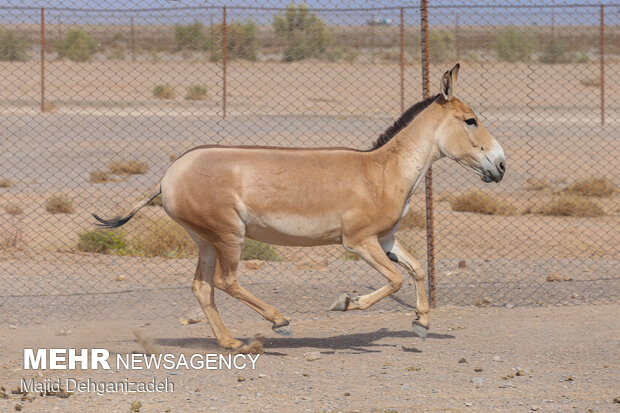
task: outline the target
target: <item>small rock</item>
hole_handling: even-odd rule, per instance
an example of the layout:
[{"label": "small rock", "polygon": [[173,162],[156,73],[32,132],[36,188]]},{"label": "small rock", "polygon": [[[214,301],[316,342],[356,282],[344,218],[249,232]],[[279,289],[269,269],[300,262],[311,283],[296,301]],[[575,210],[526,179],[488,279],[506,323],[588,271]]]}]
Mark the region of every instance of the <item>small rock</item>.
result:
[{"label": "small rock", "polygon": [[494,356],[493,359],[493,361],[500,362],[502,361],[501,357],[499,356]]},{"label": "small rock", "polygon": [[512,388],[517,387],[514,384],[512,380],[506,380],[505,384],[499,385],[499,388]]},{"label": "small rock", "polygon": [[348,392],[346,392],[345,391],[344,396],[349,396],[352,394]]},{"label": "small rock", "polygon": [[483,297],[483,298],[477,300],[475,304],[475,306],[481,307],[490,305],[492,303],[491,299],[487,297]]},{"label": "small rock", "polygon": [[514,308],[514,304],[508,303],[506,305],[505,303],[505,308],[511,309]]},{"label": "small rock", "polygon": [[116,277],[116,281],[121,282],[119,281],[123,281],[125,280],[125,276],[123,275],[119,275]]},{"label": "small rock", "polygon": [[18,328],[14,325],[10,324],[9,327],[11,329],[15,329]]},{"label": "small rock", "polygon": [[482,368],[478,367],[474,368],[474,371],[477,372],[482,372],[483,370]]},{"label": "small rock", "polygon": [[459,269],[463,269],[466,268],[466,262],[465,260],[461,260],[460,262],[459,260],[458,267]]},{"label": "small rock", "polygon": [[613,401],[615,403],[620,403],[620,397],[615,397]]},{"label": "small rock", "polygon": [[518,369],[516,372],[516,376],[525,376],[526,374],[527,373],[523,370]]},{"label": "small rock", "polygon": [[178,320],[181,325],[188,325],[188,320],[184,318],[180,317]]},{"label": "small rock", "polygon": [[16,404],[14,407],[15,411],[20,411],[22,410],[22,406],[20,404]]},{"label": "small rock", "polygon": [[404,347],[403,346],[399,344],[400,345],[396,345],[395,347],[397,351],[404,351]]},{"label": "small rock", "polygon": [[565,381],[571,382],[574,381],[574,377],[573,376],[569,376],[565,378]]},{"label": "small rock", "polygon": [[473,405],[473,403],[469,402],[465,402],[465,406],[468,407],[472,407]]},{"label": "small rock", "polygon": [[187,323],[190,324],[196,324],[201,322],[203,320],[200,318],[189,318],[188,320],[187,318]]},{"label": "small rock", "polygon": [[245,267],[246,269],[257,270],[261,268],[264,264],[264,261],[256,260],[250,260],[245,262]]},{"label": "small rock", "polygon": [[260,378],[262,378],[266,377],[266,374],[263,374],[262,373],[258,374],[259,379]]},{"label": "small rock", "polygon": [[458,362],[459,363],[467,363],[469,362],[465,359],[467,358],[460,358]]},{"label": "small rock", "polygon": [[303,355],[306,361],[315,361],[320,359],[321,357],[321,356],[320,352],[316,351],[312,351],[314,352],[308,352]]},{"label": "small rock", "polygon": [[309,374],[307,373],[303,373],[302,376],[307,377],[309,377]]},{"label": "small rock", "polygon": [[138,401],[133,401],[131,405],[130,412],[135,413],[139,412],[141,407],[142,407],[141,403]]},{"label": "small rock", "polygon": [[538,406],[534,405],[535,406],[531,406],[531,410],[533,411],[537,411],[539,408]]},{"label": "small rock", "polygon": [[407,371],[419,371],[420,369],[420,367],[411,366],[406,368]]},{"label": "small rock", "polygon": [[481,388],[484,383],[484,378],[480,377],[474,377],[476,378],[472,378],[471,381],[474,385],[477,388]]},{"label": "small rock", "polygon": [[240,382],[242,382],[246,380],[245,377],[244,377],[240,375],[237,377],[237,381]]}]

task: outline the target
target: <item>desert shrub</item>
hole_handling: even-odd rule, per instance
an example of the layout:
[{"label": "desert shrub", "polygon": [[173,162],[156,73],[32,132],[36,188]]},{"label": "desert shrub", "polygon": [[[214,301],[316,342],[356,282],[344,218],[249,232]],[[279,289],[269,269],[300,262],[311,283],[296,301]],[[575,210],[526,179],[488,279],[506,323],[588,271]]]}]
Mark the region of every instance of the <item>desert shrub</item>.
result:
[{"label": "desert shrub", "polygon": [[410,209],[406,215],[401,222],[400,229],[422,229],[426,228],[426,216],[424,211],[418,210]]},{"label": "desert shrub", "polygon": [[333,43],[333,33],[326,25],[316,14],[309,11],[306,5],[295,6],[291,4],[283,14],[277,14],[274,18],[273,24],[276,34],[281,38],[286,40],[287,44],[283,56],[283,60],[287,62],[302,60],[307,58],[316,57],[322,57]]},{"label": "desert shrub", "polygon": [[591,77],[583,79],[579,82],[583,85],[587,87],[600,87],[601,83],[601,79],[599,75],[598,77]]},{"label": "desert shrub", "polygon": [[106,57],[111,60],[125,60],[125,53],[122,47],[114,47],[106,53]]},{"label": "desert shrub", "polygon": [[575,196],[563,195],[553,199],[534,212],[541,215],[552,216],[564,216],[587,217],[596,217],[604,215],[604,212],[601,206],[597,203],[586,198]]},{"label": "desert shrub", "polygon": [[89,182],[94,183],[104,183],[109,181],[110,179],[110,173],[106,171],[94,171],[89,173]]},{"label": "desert shrub", "polygon": [[163,99],[171,99],[175,97],[176,93],[172,87],[166,84],[157,84],[153,89],[153,95],[158,98]]},{"label": "desert shrub", "polygon": [[539,178],[531,177],[526,180],[524,187],[527,190],[534,191],[538,191],[546,189],[550,187],[550,183],[545,179],[543,178]]},{"label": "desert shrub", "polygon": [[[233,59],[238,58],[253,61],[257,61],[259,45],[257,34],[257,26],[255,22],[251,20],[244,21],[246,22],[237,21],[230,23],[227,27],[227,57]],[[221,46],[210,42],[214,45],[211,48],[211,60],[216,61],[221,60]],[[221,33],[221,27],[215,26],[214,33]]]},{"label": "desert shrub", "polygon": [[81,251],[87,252],[109,254],[113,254],[128,255],[130,247],[128,243],[125,239],[126,235],[124,231],[117,230],[95,229],[93,230],[80,233],[77,245],[77,249]]},{"label": "desert shrub", "polygon": [[137,160],[130,160],[128,161],[115,161],[110,163],[109,166],[110,171],[115,174],[141,174],[146,172],[148,168],[148,164]]},{"label": "desert shrub", "polygon": [[515,62],[520,61],[527,62],[532,60],[532,55],[537,46],[538,40],[535,35],[518,29],[513,26],[506,29],[496,37],[492,44],[492,46],[500,60],[511,62]]},{"label": "desert shrub", "polygon": [[132,243],[131,255],[147,257],[182,258],[197,256],[198,252],[195,243],[186,231],[180,226],[171,220],[164,218],[156,218],[145,221],[143,229]]},{"label": "desert shrub", "polygon": [[575,59],[572,53],[569,52],[568,47],[564,42],[560,41],[555,41],[548,44],[543,51],[539,59],[543,63],[553,64],[554,63],[570,63]]},{"label": "desert shrub", "polygon": [[439,63],[455,58],[455,41],[454,36],[451,32],[436,30],[431,30],[429,34],[429,56],[430,62]]},{"label": "desert shrub", "polygon": [[489,194],[479,190],[474,189],[466,192],[458,196],[450,202],[451,206],[454,211],[465,212],[471,212],[492,215],[512,215],[516,213],[516,211],[509,203],[497,199]]},{"label": "desert shrub", "polygon": [[64,38],[56,43],[56,50],[60,57],[66,57],[75,62],[89,62],[97,51],[97,41],[82,29],[77,29],[68,31]]},{"label": "desert shrub", "polygon": [[54,195],[47,199],[45,206],[46,211],[53,214],[64,213],[73,213],[73,205],[71,200],[67,196],[63,195]]},{"label": "desert shrub", "polygon": [[23,211],[21,207],[17,205],[12,203],[9,203],[5,205],[4,208],[7,213],[11,215],[19,215],[23,214]]},{"label": "desert shrub", "polygon": [[0,29],[0,61],[27,61],[27,43],[25,38],[11,31]]},{"label": "desert shrub", "polygon": [[189,87],[188,86],[187,93],[184,99],[191,100],[203,100],[207,98],[207,90],[206,86],[198,84],[196,84]]},{"label": "desert shrub", "polygon": [[18,220],[14,221],[7,224],[3,224],[0,228],[0,249],[15,248],[21,248],[24,241],[22,226],[22,221]]},{"label": "desert shrub", "polygon": [[565,188],[564,188],[563,192],[581,196],[598,197],[605,197],[613,195],[616,191],[616,187],[612,181],[604,177],[591,177],[593,178],[588,178],[577,181]]},{"label": "desert shrub", "polygon": [[203,31],[203,24],[196,22],[192,24],[186,25],[177,24],[174,28],[174,38],[177,50],[201,50],[205,49],[207,39]]},{"label": "desert shrub", "polygon": [[399,62],[400,60],[400,49],[398,48],[383,48],[378,51],[378,58],[381,60],[388,62]]},{"label": "desert shrub", "polygon": [[273,246],[266,244],[251,239],[245,238],[243,244],[241,254],[241,260],[251,260],[274,261],[283,261],[283,257],[279,254]]},{"label": "desert shrub", "polygon": [[0,178],[0,188],[7,188],[12,186],[12,183],[9,179],[5,178]]},{"label": "desert shrub", "polygon": [[335,47],[327,50],[325,55],[325,59],[331,62],[344,61],[350,63],[354,62],[359,54],[356,51],[350,48],[342,47]]}]

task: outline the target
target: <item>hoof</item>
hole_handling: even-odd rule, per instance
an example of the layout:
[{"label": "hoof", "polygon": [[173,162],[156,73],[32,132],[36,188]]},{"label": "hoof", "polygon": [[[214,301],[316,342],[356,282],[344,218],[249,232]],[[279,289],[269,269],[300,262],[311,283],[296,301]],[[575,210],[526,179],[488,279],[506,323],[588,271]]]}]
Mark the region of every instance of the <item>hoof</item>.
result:
[{"label": "hoof", "polygon": [[274,332],[283,336],[292,336],[292,329],[289,325],[289,321],[285,320],[284,322],[280,323],[273,323],[272,328]]},{"label": "hoof", "polygon": [[232,341],[228,341],[219,343],[219,344],[222,349],[229,350],[237,350],[244,346],[244,343],[238,340],[234,339],[230,340]]},{"label": "hoof", "polygon": [[346,311],[348,307],[351,300],[351,298],[348,293],[347,295],[346,293],[338,297],[338,299],[334,302],[330,308],[330,311]]},{"label": "hoof", "polygon": [[421,324],[416,320],[412,322],[412,327],[413,331],[417,336],[422,338],[426,338],[428,333],[428,326],[424,326]]}]

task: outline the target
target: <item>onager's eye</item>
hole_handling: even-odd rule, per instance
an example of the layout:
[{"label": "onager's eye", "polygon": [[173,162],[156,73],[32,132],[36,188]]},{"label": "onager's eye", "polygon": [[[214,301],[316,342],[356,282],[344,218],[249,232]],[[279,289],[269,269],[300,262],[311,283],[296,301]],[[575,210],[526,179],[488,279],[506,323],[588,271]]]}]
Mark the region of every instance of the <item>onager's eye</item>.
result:
[{"label": "onager's eye", "polygon": [[477,122],[475,118],[468,118],[470,119],[465,119],[465,123],[470,127],[477,127]]}]

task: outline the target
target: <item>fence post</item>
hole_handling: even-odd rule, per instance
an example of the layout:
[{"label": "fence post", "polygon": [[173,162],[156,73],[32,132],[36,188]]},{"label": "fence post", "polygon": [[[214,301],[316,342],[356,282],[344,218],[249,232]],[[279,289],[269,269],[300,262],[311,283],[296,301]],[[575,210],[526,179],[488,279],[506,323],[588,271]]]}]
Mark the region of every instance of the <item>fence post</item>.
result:
[{"label": "fence post", "polygon": [[[433,206],[432,175],[432,168],[429,167],[425,179],[426,220],[427,228],[427,254],[428,290],[430,305],[432,308],[436,308],[436,290],[435,277],[434,254]],[[423,95],[424,99],[430,97],[429,59],[428,22],[428,0],[421,0],[421,15],[422,67]]]},{"label": "fence post", "polygon": [[400,113],[404,112],[404,65],[405,61],[404,52],[404,9],[402,6],[400,9]]},{"label": "fence post", "polygon": [[455,14],[455,25],[454,30],[455,42],[454,40],[455,48],[455,53],[457,61],[460,60],[460,51],[459,38],[459,34],[460,18],[459,13]]},{"label": "fence post", "polygon": [[130,17],[130,44],[132,57],[132,61],[135,62],[135,35],[134,20],[134,16]]},{"label": "fence post", "polygon": [[605,79],[604,62],[605,52],[604,48],[605,42],[605,35],[604,31],[605,25],[605,6],[600,4],[600,93],[601,99],[600,103],[601,109],[601,126],[605,126]]},{"label": "fence post", "polygon": [[41,32],[40,36],[41,38],[41,51],[40,53],[41,65],[41,112],[45,112],[45,8],[41,6],[41,22],[40,20]]},{"label": "fence post", "polygon": [[223,85],[222,94],[223,92],[222,100],[222,104],[223,118],[227,117],[226,116],[226,111],[227,101],[226,103],[227,95],[226,85],[227,79],[227,32],[226,11],[227,9],[225,5],[223,8],[222,22],[223,20],[222,29],[222,67]]},{"label": "fence post", "polygon": [[375,46],[375,15],[371,15],[371,28],[370,39],[371,59],[371,64],[373,64],[374,66],[375,60],[375,50],[374,52]]}]

